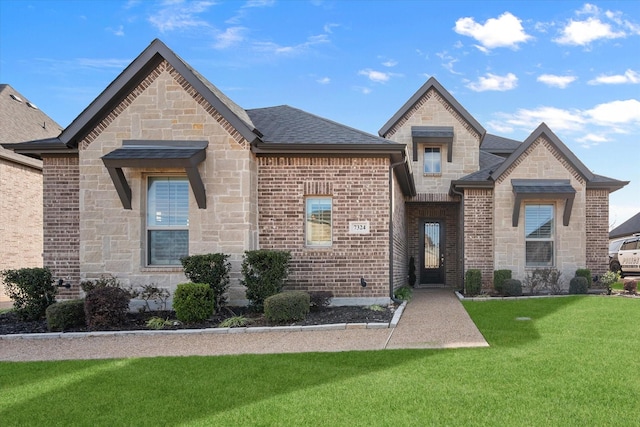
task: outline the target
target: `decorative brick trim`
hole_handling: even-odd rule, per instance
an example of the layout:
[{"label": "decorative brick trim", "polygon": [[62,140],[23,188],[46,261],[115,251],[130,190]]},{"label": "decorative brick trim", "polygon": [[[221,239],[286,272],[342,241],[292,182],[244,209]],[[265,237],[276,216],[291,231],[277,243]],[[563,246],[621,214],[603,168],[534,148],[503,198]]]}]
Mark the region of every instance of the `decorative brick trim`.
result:
[{"label": "decorative brick trim", "polygon": [[452,195],[445,193],[420,193],[415,196],[411,198],[404,199],[408,202],[460,202],[461,198],[457,195]]},{"label": "decorative brick trim", "polygon": [[333,182],[327,182],[309,181],[304,183],[304,195],[331,195],[333,192]]},{"label": "decorative brick trim", "polygon": [[507,169],[497,180],[496,184],[502,183],[521,163],[525,161],[532,152],[542,143],[548,151],[563,165],[580,184],[585,185],[585,180],[581,175],[567,160],[558,149],[545,138],[541,136],[532,143]]},{"label": "decorative brick trim", "polygon": [[165,59],[137,86],[110,112],[83,138],[79,145],[79,150],[84,150],[127,108],[132,104],[135,99],[139,96],[164,72],[168,72],[181,87],[200,105],[204,108],[206,112],[218,122],[230,135],[239,145],[245,149],[249,149],[249,142],[209,103],[205,99],[196,89],[192,87],[184,77],[178,72]]},{"label": "decorative brick trim", "polygon": [[477,139],[480,140],[481,135],[454,109],[452,105],[447,102],[434,88],[431,88],[404,114],[402,118],[398,120],[386,134],[384,137],[390,140],[394,134],[407,122],[409,118],[419,110],[427,101],[433,97],[440,103],[441,103],[445,110],[449,112],[467,131]]}]

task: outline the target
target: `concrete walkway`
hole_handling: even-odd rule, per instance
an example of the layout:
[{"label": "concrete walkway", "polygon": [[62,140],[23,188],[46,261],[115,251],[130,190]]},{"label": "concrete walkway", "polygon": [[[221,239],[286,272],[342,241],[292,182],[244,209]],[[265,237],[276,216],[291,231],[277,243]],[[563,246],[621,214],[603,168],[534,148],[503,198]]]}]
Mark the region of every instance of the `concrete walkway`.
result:
[{"label": "concrete walkway", "polygon": [[488,345],[452,291],[443,289],[415,290],[413,300],[407,304],[396,328],[366,328],[362,325],[349,325],[340,329],[322,328],[298,331],[278,330],[265,331],[265,328],[237,328],[223,334],[217,329],[194,331],[149,331],[130,333],[81,333],[25,335],[21,336],[0,336],[0,360],[9,361],[84,359],[169,356],[252,354],[309,352],[335,352],[339,351],[428,348],[484,347]]}]

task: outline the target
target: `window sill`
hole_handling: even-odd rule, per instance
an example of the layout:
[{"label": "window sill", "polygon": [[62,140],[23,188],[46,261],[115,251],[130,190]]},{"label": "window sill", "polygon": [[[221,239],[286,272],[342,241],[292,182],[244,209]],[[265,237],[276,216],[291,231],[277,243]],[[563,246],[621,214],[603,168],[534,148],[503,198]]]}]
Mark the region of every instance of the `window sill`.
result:
[{"label": "window sill", "polygon": [[145,266],[140,269],[141,272],[158,273],[166,273],[179,272],[183,272],[183,268],[180,266]]},{"label": "window sill", "polygon": [[442,173],[423,173],[423,176],[428,177],[441,177],[442,175]]}]

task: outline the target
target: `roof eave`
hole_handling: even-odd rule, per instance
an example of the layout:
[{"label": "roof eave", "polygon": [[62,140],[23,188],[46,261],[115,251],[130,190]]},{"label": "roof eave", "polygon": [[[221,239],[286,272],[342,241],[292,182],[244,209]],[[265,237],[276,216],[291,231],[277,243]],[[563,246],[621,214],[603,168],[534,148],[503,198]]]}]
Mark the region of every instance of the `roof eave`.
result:
[{"label": "roof eave", "polygon": [[621,189],[630,183],[630,181],[621,181],[613,180],[609,182],[587,182],[586,187],[588,189],[607,189],[610,193]]},{"label": "roof eave", "polygon": [[243,121],[211,92],[206,86],[176,54],[172,51],[159,39],[155,39],[133,62],[126,67],[123,71],[60,135],[60,139],[71,148],[77,147],[79,139],[81,138],[94,127],[96,121],[109,111],[115,103],[119,102],[153,69],[163,60],[167,60],[187,81],[199,93],[250,143],[254,141],[261,136],[260,132]]}]

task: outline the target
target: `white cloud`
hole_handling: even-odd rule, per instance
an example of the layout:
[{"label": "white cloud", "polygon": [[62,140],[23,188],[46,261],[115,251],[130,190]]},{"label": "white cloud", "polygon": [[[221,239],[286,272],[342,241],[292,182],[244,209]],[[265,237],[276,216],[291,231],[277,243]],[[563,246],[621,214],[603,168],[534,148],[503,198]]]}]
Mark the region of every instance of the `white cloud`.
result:
[{"label": "white cloud", "polygon": [[162,3],[162,8],[153,15],[148,18],[150,23],[163,33],[168,31],[179,30],[198,27],[207,27],[210,25],[205,21],[198,18],[197,15],[206,11],[211,6],[216,2],[208,1],[197,1],[189,2],[182,0],[168,0]]},{"label": "white cloud", "polygon": [[296,45],[286,46],[282,46],[273,42],[255,42],[253,45],[254,49],[261,52],[278,55],[296,55],[307,51],[310,47],[321,44],[329,43],[329,39],[326,33],[314,36],[310,36],[307,41]]},{"label": "white cloud", "polygon": [[499,121],[489,121],[487,124],[492,131],[499,133],[508,134],[513,132],[514,128],[511,126],[507,125],[503,122]]},{"label": "white cloud", "polygon": [[640,73],[630,69],[628,69],[624,74],[620,75],[601,75],[589,81],[588,84],[592,85],[603,84],[640,84]]},{"label": "white cloud", "polygon": [[507,11],[497,18],[490,18],[483,24],[479,24],[471,17],[460,18],[456,22],[454,30],[459,34],[471,37],[480,42],[481,46],[477,46],[480,50],[485,51],[495,48],[502,47],[517,49],[519,43],[527,42],[532,37],[525,32],[521,24],[521,20]]},{"label": "white cloud", "polygon": [[536,80],[549,86],[557,87],[563,89],[573,82],[578,78],[574,76],[563,76],[548,74],[544,74],[539,76]]},{"label": "white cloud", "polygon": [[106,30],[109,31],[115,35],[121,37],[125,35],[124,30],[122,25],[121,25],[117,28],[107,27]]},{"label": "white cloud", "polygon": [[79,58],[74,62],[81,68],[106,69],[123,69],[130,64],[131,60],[129,59],[97,59],[83,58]]},{"label": "white cloud", "polygon": [[333,28],[340,27],[340,25],[339,24],[329,23],[324,25],[323,30],[327,33],[331,34],[333,32]]},{"label": "white cloud", "polygon": [[633,124],[634,123],[640,124],[640,101],[633,99],[627,100],[618,100],[597,105],[592,109],[585,111],[585,115],[593,120],[596,124],[604,126],[613,125]]},{"label": "white cloud", "polygon": [[467,87],[476,92],[489,91],[504,91],[511,90],[517,87],[518,78],[513,73],[509,73],[505,76],[501,76],[489,73],[487,73],[485,77],[480,77],[478,81],[467,84]]},{"label": "white cloud", "polygon": [[371,93],[372,91],[370,88],[366,87],[357,86],[353,88],[353,89],[365,95],[367,95]]},{"label": "white cloud", "polygon": [[395,60],[387,60],[382,63],[383,66],[388,67],[394,67],[399,63]]},{"label": "white cloud", "polygon": [[450,55],[449,55],[447,51],[443,51],[443,52],[436,53],[436,57],[437,56],[443,61],[441,65],[452,74],[461,75],[462,75],[462,73],[455,71],[454,68],[455,64],[459,61],[458,59]]},{"label": "white cloud", "polygon": [[374,82],[381,83],[385,83],[390,79],[393,74],[391,73],[383,72],[370,69],[359,70],[358,75],[362,75],[365,76]]},{"label": "white cloud", "polygon": [[536,109],[520,109],[514,114],[501,114],[503,121],[508,125],[531,132],[534,129],[543,121],[554,131],[578,131],[582,130],[586,122],[579,111],[573,111],[550,107],[543,106]]},{"label": "white cloud", "polygon": [[321,84],[329,84],[331,81],[329,77],[323,77],[316,80],[316,81]]},{"label": "white cloud", "polygon": [[219,49],[225,49],[237,44],[241,42],[245,39],[245,34],[247,31],[247,29],[243,27],[229,27],[222,33],[216,35],[215,38],[214,48]]},{"label": "white cloud", "polygon": [[598,39],[613,39],[627,36],[623,31],[617,31],[613,30],[610,24],[602,22],[599,18],[590,17],[584,21],[574,21],[572,18],[569,23],[562,29],[560,37],[553,40],[557,43],[564,45],[570,45],[585,46]]}]

